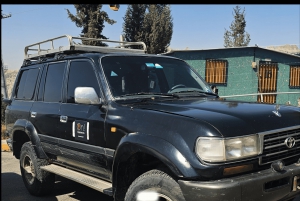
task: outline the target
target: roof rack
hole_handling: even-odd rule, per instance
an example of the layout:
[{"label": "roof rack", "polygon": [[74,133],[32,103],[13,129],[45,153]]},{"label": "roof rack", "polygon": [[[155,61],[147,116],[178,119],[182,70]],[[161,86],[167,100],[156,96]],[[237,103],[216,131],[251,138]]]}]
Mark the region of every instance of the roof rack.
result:
[{"label": "roof rack", "polygon": [[[146,46],[144,42],[135,42],[117,41],[102,39],[91,38],[83,37],[75,37],[68,35],[65,35],[50,39],[33,44],[26,46],[24,51],[25,55],[24,59],[27,60],[34,59],[38,59],[41,57],[53,56],[57,53],[76,52],[76,51],[81,52],[99,52],[103,53],[120,52],[128,52],[132,53],[145,54],[146,50]],[[78,44],[72,39],[76,39],[88,41],[98,41],[105,42],[116,43],[120,44],[120,46],[112,47],[98,46],[84,45]],[[63,38],[67,38],[68,40],[68,45],[64,46],[59,46],[58,48],[54,48],[53,40],[54,41]],[[50,42],[51,44],[51,48],[49,49],[41,49],[41,44],[43,44],[47,43]],[[138,45],[143,47],[143,49],[135,49],[125,48],[123,47],[136,46]],[[38,53],[30,54],[28,53],[28,51],[35,51]],[[37,49],[32,49],[30,48],[35,46],[39,46],[38,47]]]}]

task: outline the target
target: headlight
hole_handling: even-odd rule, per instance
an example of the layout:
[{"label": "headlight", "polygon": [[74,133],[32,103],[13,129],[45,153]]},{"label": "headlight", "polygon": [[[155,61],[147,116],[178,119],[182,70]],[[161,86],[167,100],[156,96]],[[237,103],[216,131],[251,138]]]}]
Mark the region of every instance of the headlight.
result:
[{"label": "headlight", "polygon": [[253,135],[249,136],[236,138],[228,138],[230,139],[223,138],[201,137],[198,138],[196,144],[196,153],[198,157],[205,161],[210,162],[221,162],[235,160],[248,157],[254,156],[260,154],[260,144],[259,140],[258,135]]}]

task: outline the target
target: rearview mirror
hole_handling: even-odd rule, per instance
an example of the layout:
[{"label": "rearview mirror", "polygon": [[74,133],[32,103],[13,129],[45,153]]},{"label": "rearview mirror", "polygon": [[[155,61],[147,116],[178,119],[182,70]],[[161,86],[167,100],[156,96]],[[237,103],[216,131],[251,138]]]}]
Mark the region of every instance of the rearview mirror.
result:
[{"label": "rearview mirror", "polygon": [[218,87],[217,89],[216,85],[212,85],[211,88],[214,93],[218,95]]},{"label": "rearview mirror", "polygon": [[87,104],[100,105],[101,103],[101,98],[99,98],[94,88],[92,87],[76,87],[75,90],[74,95],[75,99],[75,103]]}]

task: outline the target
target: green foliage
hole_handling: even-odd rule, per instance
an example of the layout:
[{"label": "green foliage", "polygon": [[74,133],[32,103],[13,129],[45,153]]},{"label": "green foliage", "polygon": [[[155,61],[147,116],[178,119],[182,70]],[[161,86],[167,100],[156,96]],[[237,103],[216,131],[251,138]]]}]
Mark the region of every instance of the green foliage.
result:
[{"label": "green foliage", "polygon": [[237,6],[232,10],[234,10],[233,17],[234,15],[234,20],[231,24],[229,28],[230,28],[230,31],[229,31],[225,29],[224,38],[224,47],[235,47],[248,46],[249,43],[251,39],[250,40],[250,35],[246,32],[245,31],[246,24],[245,17],[245,8],[242,12],[241,9],[239,6]]},{"label": "green foliage", "polygon": [[123,35],[125,40],[131,42],[141,41],[142,39],[141,35],[142,31],[143,22],[145,14],[146,8],[147,7],[146,4],[130,4],[127,9],[125,16],[123,18],[124,22],[123,25],[123,29],[124,35]]},{"label": "green foliage", "polygon": [[[82,30],[80,35],[81,37],[85,37],[103,39],[109,39],[103,35],[102,34],[103,28],[105,27],[104,22],[106,22],[111,25],[117,22],[109,18],[107,13],[106,12],[101,10],[102,8],[102,4],[73,4],[76,9],[76,15],[73,15],[67,8],[68,16],[73,23],[74,21],[77,27],[82,27]],[[103,46],[107,46],[106,44],[101,42],[102,41],[83,41],[81,42],[85,45]]]},{"label": "green foliage", "polygon": [[153,54],[157,54],[161,53],[166,52],[171,40],[173,32],[173,20],[171,14],[170,6],[165,4],[132,4],[128,6],[124,19],[123,30],[125,40],[131,42],[141,41],[145,43],[147,47],[147,53]]}]

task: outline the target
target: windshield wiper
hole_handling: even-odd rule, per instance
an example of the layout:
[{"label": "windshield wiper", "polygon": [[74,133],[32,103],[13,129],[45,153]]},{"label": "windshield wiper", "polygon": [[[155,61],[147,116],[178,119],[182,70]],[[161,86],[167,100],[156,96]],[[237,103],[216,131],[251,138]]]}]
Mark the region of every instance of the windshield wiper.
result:
[{"label": "windshield wiper", "polygon": [[177,93],[182,94],[181,96],[184,94],[193,94],[191,95],[187,95],[190,96],[194,96],[196,92],[197,96],[199,96],[200,94],[203,95],[205,94],[206,95],[211,95],[219,97],[217,96],[219,95],[209,92],[194,90],[187,90],[185,91],[174,92]]},{"label": "windshield wiper", "polygon": [[[180,98],[180,96],[173,93],[172,94],[166,93],[160,93],[144,92],[139,92],[137,93],[127,94],[119,96],[120,97],[136,96],[146,95],[150,95],[150,97],[143,97],[146,98],[155,98],[153,99],[160,98],[171,97],[176,98]],[[140,96],[139,98],[141,98]]]}]

